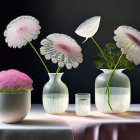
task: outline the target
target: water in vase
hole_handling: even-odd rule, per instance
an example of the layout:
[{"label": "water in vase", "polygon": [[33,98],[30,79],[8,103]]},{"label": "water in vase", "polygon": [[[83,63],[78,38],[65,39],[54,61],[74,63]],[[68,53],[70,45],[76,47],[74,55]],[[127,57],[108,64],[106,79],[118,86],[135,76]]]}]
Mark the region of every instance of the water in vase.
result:
[{"label": "water in vase", "polygon": [[61,94],[57,93],[59,94],[47,94],[43,95],[43,103],[45,108],[48,113],[54,114],[58,114],[62,113],[67,109],[68,105],[68,95],[66,94]]},{"label": "water in vase", "polygon": [[114,87],[110,87],[110,103],[112,107],[113,110],[110,109],[108,103],[108,96],[106,95],[105,94],[106,87],[102,88],[96,88],[95,91],[95,100],[97,109],[101,111],[101,112],[110,113],[120,113],[124,112],[129,108],[130,104],[130,88]]}]

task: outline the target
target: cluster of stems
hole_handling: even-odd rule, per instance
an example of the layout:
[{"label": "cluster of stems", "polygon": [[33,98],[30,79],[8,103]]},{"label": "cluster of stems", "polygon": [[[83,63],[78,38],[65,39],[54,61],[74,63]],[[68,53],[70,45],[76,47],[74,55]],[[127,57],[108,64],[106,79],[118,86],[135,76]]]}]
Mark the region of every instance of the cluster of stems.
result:
[{"label": "cluster of stems", "polygon": [[[106,88],[105,95],[108,95],[108,104],[111,110],[113,110],[110,102],[110,89],[111,81],[116,69],[119,67],[120,62],[123,57],[124,54],[122,53],[119,58],[117,62],[117,63],[112,71],[112,72],[108,80]],[[104,53],[101,48],[98,44],[94,39],[92,36],[91,38],[96,45],[98,47],[102,54],[104,58],[107,63],[108,66],[111,70],[111,67]],[[133,44],[132,42],[128,48],[129,49]],[[129,42],[125,45],[127,45],[131,42]]]},{"label": "cluster of stems", "polygon": [[[120,62],[123,55],[122,53],[118,61],[111,74],[107,83],[106,92],[105,90],[105,95],[108,95],[108,104],[111,110],[113,110],[110,102],[110,88],[111,80],[115,71],[117,68]],[[111,68],[111,67],[103,51],[99,45],[98,44],[92,36],[91,38],[92,40],[96,45],[102,54],[109,68],[110,70]]]},{"label": "cluster of stems", "polygon": [[110,103],[110,89],[111,81],[115,71],[118,67],[121,60],[123,56],[123,53],[122,53],[118,60],[118,61],[111,74],[107,83],[106,92],[105,90],[105,95],[108,95],[108,104],[111,110],[113,110]]}]

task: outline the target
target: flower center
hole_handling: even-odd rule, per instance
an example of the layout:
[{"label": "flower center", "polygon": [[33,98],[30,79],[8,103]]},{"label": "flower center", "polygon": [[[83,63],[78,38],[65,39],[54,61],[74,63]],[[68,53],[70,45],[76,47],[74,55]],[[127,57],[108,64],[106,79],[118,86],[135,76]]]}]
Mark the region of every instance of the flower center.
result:
[{"label": "flower center", "polygon": [[140,47],[140,40],[136,38],[136,37],[131,34],[127,33],[125,33],[127,37],[137,45]]},{"label": "flower center", "polygon": [[60,47],[64,50],[68,50],[69,49],[65,47],[67,46],[64,46]]},{"label": "flower center", "polygon": [[18,30],[22,31],[24,28],[22,27]]},{"label": "flower center", "polygon": [[21,32],[25,32],[27,29],[27,27],[23,27],[23,26],[19,28],[18,31]]},{"label": "flower center", "polygon": [[69,47],[64,45],[65,44],[61,44],[57,45],[56,49],[61,52],[65,54],[71,54],[71,49]]}]

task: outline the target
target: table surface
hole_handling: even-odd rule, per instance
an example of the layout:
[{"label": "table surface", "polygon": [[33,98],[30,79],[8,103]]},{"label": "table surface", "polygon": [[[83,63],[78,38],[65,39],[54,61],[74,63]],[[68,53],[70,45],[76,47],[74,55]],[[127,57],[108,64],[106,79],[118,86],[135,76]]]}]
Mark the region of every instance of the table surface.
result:
[{"label": "table surface", "polygon": [[30,112],[27,116],[22,122],[13,124],[0,123],[0,140],[60,140],[58,139],[65,140],[74,140],[74,135],[73,137],[72,129],[66,122],[61,119],[54,117],[51,116],[46,113],[42,105],[33,104]]},{"label": "table surface", "polygon": [[[140,126],[140,104],[132,104],[130,108],[126,113],[118,114],[105,114],[100,112],[96,110],[95,105],[92,105],[92,109],[91,114],[87,117],[80,117],[75,115],[74,106],[75,105],[71,104],[66,112],[60,115],[51,115],[46,113],[43,107],[43,105],[39,104],[32,104],[31,111],[28,115],[22,122],[14,124],[8,124],[0,123],[0,140],[2,140],[4,130],[8,130],[8,133],[12,131],[12,136],[14,130],[27,130],[24,135],[27,134],[27,131],[32,130],[37,130],[35,133],[39,130],[42,130],[40,136],[42,136],[42,133],[46,135],[49,134],[51,135],[42,137],[42,139],[46,139],[52,137],[50,140],[54,140],[61,136],[63,137],[60,139],[66,139],[66,137],[70,137],[66,140],[73,140],[74,138],[73,134],[77,135],[78,136],[88,128],[92,127],[96,127],[97,128],[93,131],[98,131],[101,125],[104,124],[114,124],[135,123]],[[6,140],[12,140],[11,137],[11,133],[8,138],[3,140]],[[38,140],[36,134],[33,138],[34,140]],[[81,140],[83,136],[78,138]],[[98,139],[96,135],[94,139]],[[24,137],[23,140],[28,138]],[[54,136],[53,134],[54,131]],[[64,136],[61,135],[66,135]]]},{"label": "table surface", "polygon": [[78,118],[79,121],[82,120],[90,121],[92,119],[95,123],[98,122],[102,123],[102,122],[106,123],[110,123],[115,122],[113,123],[130,122],[140,122],[140,104],[132,104],[127,112],[120,114],[105,114],[98,111],[95,107],[95,105],[92,105],[91,114],[87,117],[82,117],[76,116],[74,109],[74,104],[70,104],[66,112],[60,115],[51,115],[46,113],[42,105],[43,104],[32,104],[31,110],[29,114],[27,116],[22,122],[14,124],[10,124],[0,123],[0,129],[24,129],[22,128],[30,129],[30,128],[34,129],[38,128],[43,129],[48,128],[50,129],[54,127],[56,128],[71,129],[65,121],[62,121],[65,119],[70,118],[68,119]]},{"label": "table surface", "polygon": [[90,115],[86,117],[80,117],[75,114],[74,107],[75,107],[74,104],[71,104],[66,112],[60,115],[52,115],[58,117],[58,118],[69,119],[67,118],[72,119],[70,118],[74,119],[74,118],[79,120],[77,121],[83,120],[81,121],[86,120],[86,122],[91,121],[97,123],[95,122],[104,123],[111,123],[115,122],[113,123],[129,122],[131,123],[140,122],[140,104],[131,104],[131,105],[128,111],[124,113],[116,114],[107,114],[100,112],[96,109],[95,105],[92,104],[92,107]]},{"label": "table surface", "polygon": [[58,129],[56,128],[61,129],[72,129],[66,124],[68,123],[66,123],[60,119],[57,118],[57,119],[46,113],[44,109],[42,104],[32,104],[31,106],[31,110],[30,112],[23,121],[18,123],[12,124],[0,123],[0,129],[39,129],[37,128],[42,129]]}]

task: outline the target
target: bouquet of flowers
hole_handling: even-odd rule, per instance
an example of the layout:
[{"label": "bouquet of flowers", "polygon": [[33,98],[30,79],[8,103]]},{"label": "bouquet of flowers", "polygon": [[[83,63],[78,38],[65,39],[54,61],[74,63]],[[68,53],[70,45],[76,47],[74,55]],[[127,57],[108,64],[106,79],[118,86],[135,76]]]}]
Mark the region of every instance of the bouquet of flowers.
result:
[{"label": "bouquet of flowers", "polygon": [[[116,42],[116,46],[114,44],[107,44],[106,47],[107,49],[102,50],[102,49],[93,37],[97,31],[99,27],[101,17],[100,16],[96,16],[89,19],[88,19],[80,25],[79,26],[76,30],[75,33],[81,36],[86,38],[85,42],[88,38],[91,38],[95,44],[99,49],[101,53],[98,56],[93,62],[96,66],[98,68],[103,68],[104,66],[109,69],[113,69],[113,70],[108,81],[105,93],[106,96],[108,93],[108,104],[111,110],[112,110],[112,108],[110,102],[110,88],[111,80],[116,69],[122,66],[122,64],[125,68],[130,69],[134,68],[133,67],[133,63],[136,65],[140,64],[140,32],[133,28],[129,26],[123,25],[124,26],[120,26],[114,31],[115,37],[114,35],[114,39]],[[117,45],[117,47],[121,49],[121,54],[120,52],[116,52],[112,54],[112,50],[116,48]]]},{"label": "bouquet of flowers", "polygon": [[[49,35],[44,39],[41,42],[42,48],[41,46],[40,51],[42,55],[45,55],[46,60],[47,60],[51,59],[53,63],[58,63],[58,68],[56,72],[56,77],[58,72],[59,72],[62,67],[66,66],[67,69],[76,68],[77,68],[80,63],[82,63],[83,59],[82,52],[81,54],[82,49],[81,48],[74,39],[71,38],[71,37],[64,34],[55,33],[50,35]],[[8,24],[6,29],[4,33],[5,39],[9,47],[18,48],[22,48],[22,47],[27,45],[27,43],[31,46],[41,61],[45,68],[48,73],[50,73],[49,69],[48,68],[44,62],[40,55],[36,49],[33,45],[31,41],[37,39],[40,32],[41,26],[40,28],[39,22],[37,19],[31,16],[20,16],[13,20]]]}]

